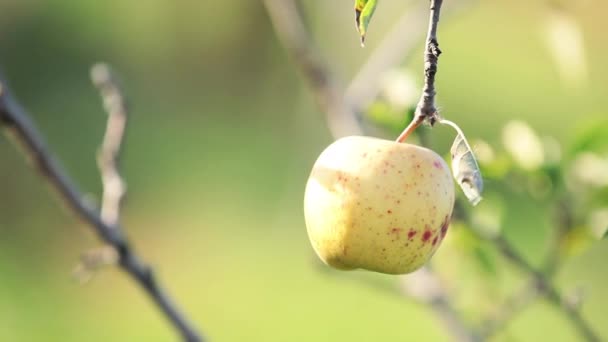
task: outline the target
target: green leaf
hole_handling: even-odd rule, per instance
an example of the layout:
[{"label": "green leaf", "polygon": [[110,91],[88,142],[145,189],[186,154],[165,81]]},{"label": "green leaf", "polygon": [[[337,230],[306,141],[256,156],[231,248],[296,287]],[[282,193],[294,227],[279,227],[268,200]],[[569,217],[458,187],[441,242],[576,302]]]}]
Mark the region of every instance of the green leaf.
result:
[{"label": "green leaf", "polygon": [[355,0],[356,25],[361,37],[361,45],[364,46],[366,34],[368,29],[369,23],[372,17],[377,6],[377,0]]},{"label": "green leaf", "polygon": [[568,231],[562,238],[560,251],[562,255],[567,258],[574,257],[580,255],[590,248],[597,240],[590,231],[589,227],[585,226],[578,226]]},{"label": "green leaf", "polygon": [[406,127],[413,117],[415,107],[406,108],[405,110],[399,110],[385,101],[379,100],[370,105],[370,107],[365,111],[365,115],[368,120],[376,126],[385,129],[392,134],[398,134]]},{"label": "green leaf", "polygon": [[605,208],[599,208],[592,211],[589,215],[587,224],[589,225],[591,233],[596,240],[606,239],[608,234],[608,208],[604,207]]},{"label": "green leaf", "polygon": [[499,153],[490,163],[481,163],[481,169],[486,180],[504,180],[504,178],[513,168],[513,163],[511,159],[504,153]]},{"label": "green leaf", "polygon": [[593,246],[599,241],[607,238],[608,232],[608,207],[601,208],[598,208],[590,212],[585,223],[574,227],[566,232],[561,239],[560,244],[560,252],[565,257],[571,257],[579,255],[586,251]]},{"label": "green leaf", "polygon": [[451,149],[453,175],[459,185],[470,203],[474,206],[478,204],[482,199],[481,194],[483,190],[483,181],[480,169],[474,154],[461,129],[455,123],[444,119],[438,121],[442,124],[449,125],[458,132]]},{"label": "green leaf", "polygon": [[474,266],[476,270],[482,271],[484,276],[488,279],[495,279],[498,272],[497,260],[490,247],[486,244],[481,239],[469,226],[455,223],[450,232],[452,242],[457,249],[462,252],[464,257]]},{"label": "green leaf", "polygon": [[485,248],[480,245],[474,248],[472,252],[475,259],[481,270],[483,270],[486,274],[494,276],[498,275],[497,274],[497,266],[492,254]]},{"label": "green leaf", "polygon": [[576,132],[574,140],[570,147],[569,152],[570,157],[573,157],[580,153],[593,151],[599,153],[608,151],[608,142],[606,138],[608,134],[608,120],[602,120],[600,121],[596,120],[588,123]]}]

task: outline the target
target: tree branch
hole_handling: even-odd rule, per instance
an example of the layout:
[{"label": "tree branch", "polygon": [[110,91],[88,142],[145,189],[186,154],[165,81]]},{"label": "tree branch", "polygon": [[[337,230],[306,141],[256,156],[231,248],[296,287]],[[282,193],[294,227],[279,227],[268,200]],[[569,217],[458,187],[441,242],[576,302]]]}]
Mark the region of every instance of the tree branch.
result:
[{"label": "tree branch", "polygon": [[519,291],[513,294],[504,301],[496,312],[490,317],[486,319],[482,326],[480,334],[483,340],[489,339],[502,329],[525,308],[538,298],[539,294],[539,287],[535,278],[528,283]]},{"label": "tree branch", "polygon": [[[15,99],[9,91],[5,83],[0,77],[0,126],[4,127],[6,132],[13,136],[21,147],[24,153],[56,192],[66,205],[72,212],[95,231],[100,238],[116,250],[120,267],[139,284],[179,332],[185,341],[201,341],[202,339],[195,329],[178,309],[166,292],[161,289],[149,266],[138,257],[126,238],[118,222],[108,223],[95,209],[88,205],[78,188],[49,150],[41,135],[27,113]],[[114,219],[118,218],[118,211],[121,195],[108,196],[107,206],[114,207],[115,213]],[[121,141],[123,132],[118,132],[113,123],[109,135],[116,135],[108,141]],[[117,156],[119,149],[113,149],[113,156]],[[110,121],[117,120],[115,115]]]},{"label": "tree branch", "polygon": [[333,137],[361,134],[361,130],[358,120],[357,109],[352,104],[347,102],[344,97],[344,91],[335,78],[327,64],[320,55],[318,50],[308,32],[300,14],[297,3],[292,0],[264,0],[264,3],[278,38],[294,60],[304,76],[316,99],[317,104],[326,115],[330,131]]},{"label": "tree branch", "polygon": [[437,111],[435,104],[435,97],[436,93],[435,86],[435,77],[438,67],[438,59],[441,53],[437,38],[437,29],[439,21],[441,7],[444,0],[430,0],[430,16],[428,32],[426,43],[424,66],[424,73],[425,75],[422,95],[419,103],[417,107],[417,111],[416,115],[426,117],[433,121]]},{"label": "tree branch", "polygon": [[456,341],[465,342],[477,342],[482,340],[481,336],[476,333],[464,320],[452,305],[447,292],[442,286],[439,278],[428,265],[411,274],[403,276],[401,284],[404,294],[422,303],[426,304],[431,308],[435,315],[443,324],[446,329]]},{"label": "tree branch", "polygon": [[555,227],[552,238],[551,248],[546,257],[546,259],[542,268],[544,273],[549,277],[553,276],[559,267],[562,261],[561,256],[561,247],[563,243],[563,240],[571,229],[575,226],[573,208],[573,204],[568,196],[559,197],[554,209],[555,213],[554,223]]},{"label": "tree branch", "polygon": [[437,110],[435,104],[435,98],[436,94],[435,85],[435,76],[437,72],[439,55],[441,54],[437,38],[437,29],[439,21],[441,7],[444,0],[430,0],[430,14],[428,30],[425,48],[424,61],[424,83],[421,97],[418,104],[415,112],[415,116],[411,123],[406,128],[397,139],[398,142],[404,142],[411,133],[427,119],[432,126],[437,121]]},{"label": "tree branch", "polygon": [[501,234],[489,239],[503,255],[508,260],[516,266],[522,271],[526,273],[536,281],[539,293],[558,309],[565,313],[565,314],[579,333],[586,341],[593,342],[599,342],[600,338],[587,321],[582,316],[580,312],[576,307],[569,305],[567,300],[559,292],[545,274],[533,266],[522,256],[516,250]]},{"label": "tree branch", "polygon": [[[416,1],[417,5],[412,8],[406,9],[396,24],[385,36],[349,84],[346,91],[347,102],[352,103],[355,109],[364,110],[369,104],[373,102],[380,92],[381,84],[378,78],[397,65],[404,64],[410,58],[414,49],[424,37],[424,15],[428,10],[428,5],[421,1]],[[461,10],[476,2],[472,0],[449,1],[444,7],[444,16]]]},{"label": "tree branch", "polygon": [[594,342],[600,341],[600,338],[590,325],[582,316],[577,307],[570,305],[564,296],[562,296],[552,283],[550,277],[548,276],[528,262],[505,237],[499,234],[495,235],[484,233],[484,229],[475,225],[465,218],[469,227],[471,227],[473,232],[483,239],[491,242],[498,251],[509,261],[532,279],[538,293],[551,303],[555,307],[564,313],[585,341]]}]

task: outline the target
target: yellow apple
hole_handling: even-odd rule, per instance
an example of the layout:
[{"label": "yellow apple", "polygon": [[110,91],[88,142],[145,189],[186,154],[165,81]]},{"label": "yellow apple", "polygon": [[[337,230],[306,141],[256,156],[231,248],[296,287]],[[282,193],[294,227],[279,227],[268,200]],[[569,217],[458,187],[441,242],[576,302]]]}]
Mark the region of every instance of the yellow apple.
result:
[{"label": "yellow apple", "polygon": [[336,268],[347,270],[360,268],[390,274],[402,274],[414,271],[430,259],[447,233],[455,198],[454,185],[450,171],[444,160],[432,150],[409,144],[367,137],[352,136],[339,139],[324,150],[315,163],[306,186],[304,208],[307,231],[314,250],[325,263]]}]

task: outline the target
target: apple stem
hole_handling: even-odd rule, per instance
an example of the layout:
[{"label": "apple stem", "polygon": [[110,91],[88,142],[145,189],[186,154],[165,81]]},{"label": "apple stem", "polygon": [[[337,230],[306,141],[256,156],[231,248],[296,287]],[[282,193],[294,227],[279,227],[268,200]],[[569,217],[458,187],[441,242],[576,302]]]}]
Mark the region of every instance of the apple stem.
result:
[{"label": "apple stem", "polygon": [[396,141],[400,143],[406,142],[405,141],[409,135],[421,125],[424,120],[424,116],[415,116],[410,123],[399,136]]}]

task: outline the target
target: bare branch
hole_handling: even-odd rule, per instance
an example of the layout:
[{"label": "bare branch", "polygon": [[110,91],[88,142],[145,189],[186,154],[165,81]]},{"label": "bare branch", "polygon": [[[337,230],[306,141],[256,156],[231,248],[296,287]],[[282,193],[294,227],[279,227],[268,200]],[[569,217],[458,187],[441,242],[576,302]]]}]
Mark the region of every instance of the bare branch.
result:
[{"label": "bare branch", "polygon": [[179,332],[185,341],[201,341],[202,339],[195,329],[178,309],[166,292],[161,289],[149,266],[138,257],[126,238],[118,222],[110,224],[106,222],[96,210],[88,205],[80,191],[58,161],[48,149],[41,135],[27,113],[9,92],[5,83],[0,78],[0,125],[17,140],[24,153],[44,177],[70,210],[95,231],[100,238],[115,249],[118,254],[119,266],[141,286]]},{"label": "bare branch", "polygon": [[416,111],[416,115],[425,117],[431,119],[431,124],[434,123],[433,118],[437,112],[435,105],[435,97],[436,93],[435,86],[435,77],[438,67],[438,60],[441,53],[437,37],[437,29],[439,21],[441,7],[444,0],[430,0],[430,16],[428,32],[426,43],[424,63],[424,73],[425,75],[422,95]]},{"label": "bare branch", "polygon": [[531,278],[538,294],[546,299],[559,310],[563,312],[580,334],[586,341],[593,342],[600,341],[600,338],[590,325],[582,316],[577,307],[569,304],[567,299],[560,293],[552,283],[550,277],[529,263],[505,237],[500,234],[491,234],[485,233],[484,227],[478,227],[467,218],[465,213],[459,213],[465,215],[464,219],[473,232],[483,239],[491,242],[498,251],[510,262]]},{"label": "bare branch", "polygon": [[428,305],[443,324],[452,337],[457,341],[464,342],[471,342],[482,341],[481,337],[471,329],[458,312],[453,307],[446,291],[442,286],[440,281],[430,268],[426,266],[412,274],[403,276],[402,279],[402,289],[406,295]]},{"label": "bare branch", "polygon": [[535,278],[528,283],[519,291],[509,297],[500,305],[498,310],[482,324],[481,335],[485,341],[506,327],[509,322],[528,306],[538,298],[539,294],[539,287]]},{"label": "bare branch", "polygon": [[266,8],[279,39],[299,67],[315,96],[318,105],[326,115],[331,134],[336,138],[351,135],[361,134],[361,129],[357,119],[357,109],[344,99],[344,91],[340,86],[326,63],[320,55],[317,48],[309,35],[301,16],[295,0],[263,0]]},{"label": "bare branch", "polygon": [[552,238],[551,247],[543,266],[543,271],[548,277],[552,277],[556,272],[562,261],[561,251],[560,247],[563,245],[563,240],[571,229],[575,226],[574,220],[573,205],[570,199],[565,196],[562,198],[558,199],[554,209],[555,211],[554,223],[555,227]]},{"label": "bare branch", "polygon": [[568,301],[560,293],[545,274],[533,266],[502,236],[500,235],[492,238],[485,237],[491,241],[502,254],[507,259],[521,270],[536,280],[539,293],[558,309],[565,313],[568,318],[579,333],[586,341],[593,342],[600,341],[600,338],[590,325],[582,316],[577,307],[568,304]]},{"label": "bare branch", "polygon": [[[417,5],[413,8],[407,8],[392,29],[385,36],[353,79],[347,88],[346,97],[347,101],[353,104],[353,108],[364,109],[378,96],[381,86],[378,77],[400,64],[406,63],[411,56],[412,52],[424,37],[424,15],[428,10],[428,5],[421,1],[416,1]],[[476,2],[472,0],[459,0],[446,3],[444,14],[453,14]]]},{"label": "bare branch", "polygon": [[440,13],[443,0],[430,0],[430,14],[428,30],[425,48],[424,61],[424,83],[421,97],[417,106],[414,119],[412,121],[400,135],[397,139],[398,142],[404,142],[413,131],[426,120],[432,125],[437,121],[437,109],[435,105],[435,97],[436,93],[435,86],[435,77],[438,67],[438,60],[441,53],[437,38],[437,29],[439,21]]}]

